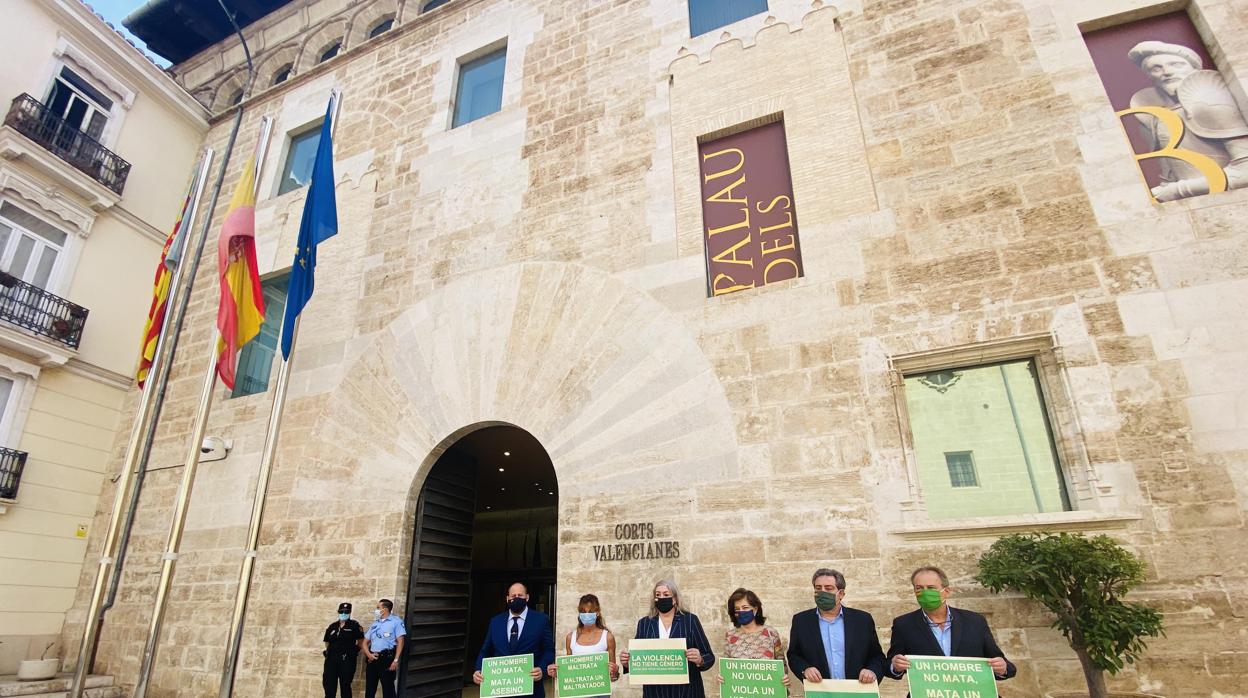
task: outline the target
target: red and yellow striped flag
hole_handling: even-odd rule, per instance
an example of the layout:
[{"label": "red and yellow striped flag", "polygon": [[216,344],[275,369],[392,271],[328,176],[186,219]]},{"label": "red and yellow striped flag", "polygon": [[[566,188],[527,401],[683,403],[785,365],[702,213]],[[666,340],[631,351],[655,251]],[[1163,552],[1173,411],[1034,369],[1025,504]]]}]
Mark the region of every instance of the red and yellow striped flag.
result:
[{"label": "red and yellow striped flag", "polygon": [[184,219],[190,205],[194,185],[193,181],[173,228],[164,245],[154,280],[153,297],[142,337],[140,362],[136,377],[141,390],[144,386],[154,361],[158,340],[164,324],[174,270],[178,263],[178,250],[174,250],[175,244],[179,244],[184,236],[182,230]]},{"label": "red and yellow striped flag", "polygon": [[220,286],[220,302],[218,310],[217,325],[220,335],[218,345],[217,374],[226,386],[233,390],[239,350],[259,333],[265,312],[263,295],[257,265],[255,247],[255,156],[247,161],[233,196],[223,224],[218,247],[218,262]]}]

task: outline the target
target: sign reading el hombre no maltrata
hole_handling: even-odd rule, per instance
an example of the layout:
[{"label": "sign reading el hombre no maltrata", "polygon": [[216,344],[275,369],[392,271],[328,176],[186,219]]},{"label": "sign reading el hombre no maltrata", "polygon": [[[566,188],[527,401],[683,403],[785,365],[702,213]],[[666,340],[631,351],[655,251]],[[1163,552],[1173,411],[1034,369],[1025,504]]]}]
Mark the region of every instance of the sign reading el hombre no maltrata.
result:
[{"label": "sign reading el hombre no maltrata", "polygon": [[611,694],[611,684],[608,652],[600,652],[578,655],[561,656],[556,659],[557,671],[557,694],[559,698],[586,698]]},{"label": "sign reading el hombre no maltrata", "polygon": [[533,654],[524,654],[501,657],[487,658],[483,660],[481,672],[483,679],[480,691],[480,698],[501,698],[532,695],[534,690],[534,682],[530,672],[533,668]]},{"label": "sign reading el hombre no maltrata", "polygon": [[998,698],[995,678],[987,659],[975,658],[920,656],[911,655],[907,674],[910,693],[915,698]]}]

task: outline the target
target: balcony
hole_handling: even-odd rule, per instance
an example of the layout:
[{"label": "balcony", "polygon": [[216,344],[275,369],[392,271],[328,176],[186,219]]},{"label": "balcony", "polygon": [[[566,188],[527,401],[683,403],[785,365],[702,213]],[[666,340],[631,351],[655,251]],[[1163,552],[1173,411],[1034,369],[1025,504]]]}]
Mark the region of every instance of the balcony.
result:
[{"label": "balcony", "polygon": [[28,453],[7,448],[0,448],[0,500],[15,500]]},{"label": "balcony", "polygon": [[14,99],[4,123],[118,195],[122,193],[131,165],[94,139],[50,111],[40,102],[28,94],[22,94]]},{"label": "balcony", "polygon": [[89,310],[6,273],[0,271],[0,319],[62,344],[71,349],[78,349]]}]

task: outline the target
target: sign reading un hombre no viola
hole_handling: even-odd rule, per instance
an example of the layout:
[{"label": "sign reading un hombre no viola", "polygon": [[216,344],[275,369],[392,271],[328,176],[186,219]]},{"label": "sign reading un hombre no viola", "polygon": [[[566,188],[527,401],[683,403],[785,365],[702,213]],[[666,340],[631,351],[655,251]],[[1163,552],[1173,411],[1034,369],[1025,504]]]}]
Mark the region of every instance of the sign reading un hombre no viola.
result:
[{"label": "sign reading un hombre no viola", "polygon": [[480,689],[480,698],[500,698],[532,695],[534,690],[534,682],[530,672],[533,668],[533,654],[499,657],[483,659],[481,671],[483,679]]},{"label": "sign reading un hombre no viola", "polygon": [[911,655],[907,675],[910,693],[913,698],[998,698],[996,680],[987,659],[975,658],[920,656]]},{"label": "sign reading un hombre no viola", "polygon": [[784,662],[780,660],[719,658],[718,662],[720,666],[720,676],[724,679],[720,692],[721,698],[785,698],[787,692],[783,682],[785,674]]},{"label": "sign reading un hombre no viola", "polygon": [[704,236],[708,277],[708,295],[717,296],[799,277],[803,273],[783,121],[778,121],[703,143],[699,147]]}]

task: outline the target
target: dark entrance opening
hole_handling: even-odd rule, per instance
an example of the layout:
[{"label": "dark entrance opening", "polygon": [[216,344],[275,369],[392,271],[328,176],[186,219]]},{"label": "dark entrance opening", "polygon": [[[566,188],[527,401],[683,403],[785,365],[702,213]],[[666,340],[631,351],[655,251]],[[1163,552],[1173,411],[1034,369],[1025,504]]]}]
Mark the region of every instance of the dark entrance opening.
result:
[{"label": "dark entrance opening", "polygon": [[531,434],[515,426],[498,426],[479,429],[461,438],[439,457],[426,479],[417,504],[405,618],[409,647],[400,678],[401,694],[407,698],[459,697],[465,686],[471,686],[476,655],[481,647],[490,617],[503,611],[507,585],[517,580],[528,584],[531,606],[555,619],[558,488],[553,466],[544,448]]}]

